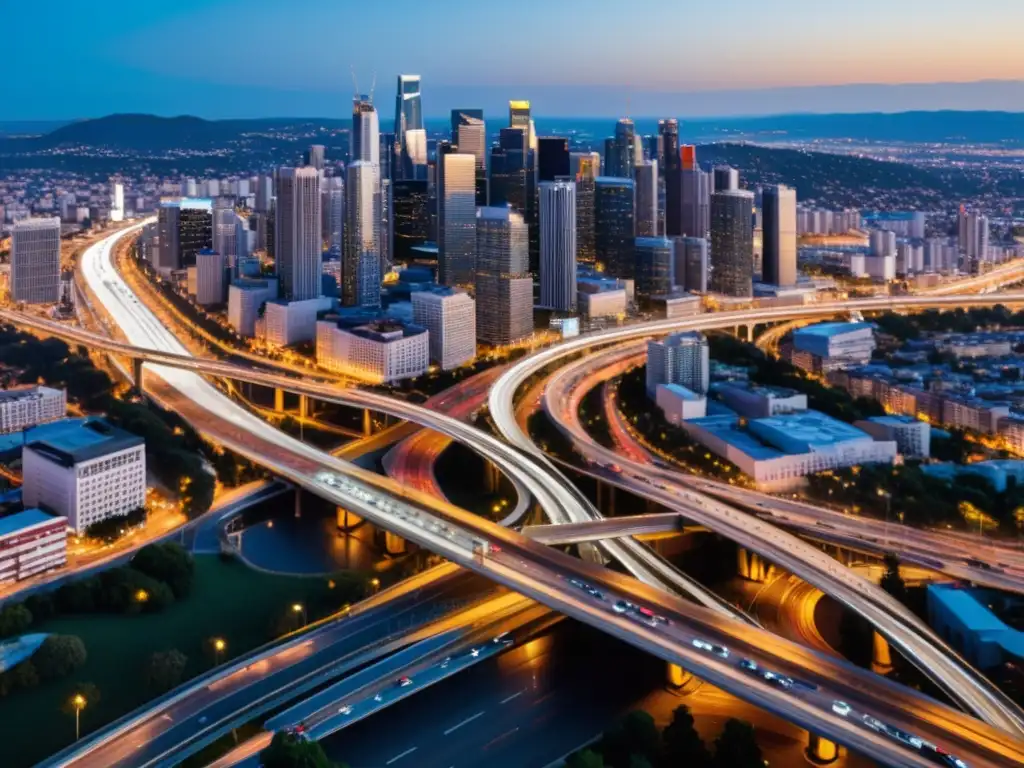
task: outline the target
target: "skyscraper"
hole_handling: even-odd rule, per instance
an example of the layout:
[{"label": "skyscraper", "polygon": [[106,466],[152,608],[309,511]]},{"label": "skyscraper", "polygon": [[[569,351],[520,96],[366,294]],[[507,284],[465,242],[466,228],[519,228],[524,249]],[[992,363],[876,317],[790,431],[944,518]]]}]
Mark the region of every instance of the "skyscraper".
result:
[{"label": "skyscraper", "polygon": [[602,176],[595,179],[594,208],[595,259],[610,275],[620,278],[633,278],[635,273],[634,244],[635,233],[634,184],[633,179]]},{"label": "skyscraper", "polygon": [[56,303],[60,296],[60,218],[27,218],[14,224],[11,237],[10,270],[11,300],[17,303],[39,304],[44,303]]},{"label": "skyscraper", "polygon": [[538,182],[546,182],[571,177],[569,145],[568,139],[564,137],[538,137],[537,166],[537,176]]},{"label": "skyscraper", "polygon": [[452,140],[459,148],[460,152],[474,155],[476,162],[476,206],[485,206],[487,202],[487,146],[486,125],[483,118],[483,110],[453,110],[451,118],[452,124]]},{"label": "skyscraper", "polygon": [[739,189],[739,174],[738,170],[729,166],[715,166],[713,170],[713,189],[715,192],[722,191],[730,191]]},{"label": "skyscraper", "polygon": [[659,133],[661,137],[664,160],[663,174],[665,187],[665,236],[674,237],[682,234],[682,166],[679,142],[679,128],[677,119],[665,119],[659,121]]},{"label": "skyscraper", "polygon": [[167,272],[195,266],[196,255],[199,251],[212,247],[212,205],[209,199],[170,199],[160,201],[157,226],[159,238],[159,249],[156,267]]},{"label": "skyscraper", "polygon": [[236,226],[237,216],[232,208],[219,205],[213,209],[212,230],[212,249],[223,257],[227,266],[233,265],[236,252]]},{"label": "skyscraper", "polygon": [[379,193],[377,186],[377,170],[372,163],[357,160],[346,167],[344,244],[342,262],[341,300],[343,305],[372,307],[380,305],[380,234]]},{"label": "skyscraper", "polygon": [[635,242],[635,291],[638,296],[647,297],[671,293],[673,285],[673,264],[674,252],[672,240],[662,237],[636,237]]},{"label": "skyscraper", "polygon": [[300,168],[279,168],[277,176],[278,184],[275,223],[275,256],[281,296],[288,301],[302,301],[319,297],[321,285],[321,257],[322,249],[321,232],[322,228],[319,172],[314,168],[308,166]]},{"label": "skyscraper", "polygon": [[421,79],[419,75],[400,74],[397,78],[396,109],[394,125],[395,145],[400,150],[403,167],[407,167],[408,150],[406,137],[407,131],[412,130],[420,131],[424,129],[422,109],[421,90]]},{"label": "skyscraper", "polygon": [[318,170],[323,170],[325,166],[325,145],[311,145],[305,154],[305,164],[313,167]]},{"label": "skyscraper", "polygon": [[577,262],[593,264],[596,259],[594,225],[594,210],[595,180],[600,174],[600,156],[598,152],[571,153],[571,171],[576,181],[576,219],[577,241]]},{"label": "skyscraper", "polygon": [[533,281],[529,275],[529,252],[527,227],[523,215],[508,208],[485,207],[477,210],[477,264],[475,284],[478,339],[496,346],[512,344],[532,334]]},{"label": "skyscraper", "polygon": [[557,181],[541,181],[539,185],[540,205],[539,215],[540,237],[540,306],[560,311],[574,311],[576,307],[576,261],[577,255],[575,182],[562,179]]},{"label": "skyscraper", "polygon": [[256,199],[255,203],[257,212],[266,213],[270,211],[271,203],[273,196],[273,177],[269,176],[259,176],[256,191]]},{"label": "skyscraper", "polygon": [[504,128],[500,130],[498,147],[492,147],[489,192],[489,201],[492,208],[508,205],[525,216],[527,212],[527,199],[528,151],[526,145],[526,135],[521,128]]},{"label": "skyscraper", "polygon": [[711,181],[709,175],[698,167],[685,168],[685,150],[684,148],[684,167],[681,171],[681,213],[680,218],[682,235],[707,238],[710,230],[710,188]]},{"label": "skyscraper", "polygon": [[368,95],[361,95],[354,98],[352,114],[352,127],[350,137],[350,162],[360,161],[369,162],[377,165],[379,174],[380,158],[380,135],[378,114]]},{"label": "skyscraper", "polygon": [[124,215],[125,211],[124,204],[124,188],[123,184],[112,179],[111,182],[111,195],[110,220],[113,222],[120,222],[124,220]]},{"label": "skyscraper", "polygon": [[393,256],[396,263],[408,264],[414,260],[413,247],[418,246],[428,240],[427,180],[396,180],[392,189]]},{"label": "skyscraper", "polygon": [[415,291],[411,295],[414,322],[428,329],[430,358],[445,370],[451,370],[472,361],[476,352],[476,309],[474,300],[464,291],[450,288],[436,288],[432,290]]},{"label": "skyscraper", "polygon": [[656,159],[637,165],[634,169],[636,210],[636,237],[656,237],[658,233],[658,168]]},{"label": "skyscraper", "polygon": [[658,384],[677,384],[699,394],[707,394],[710,382],[709,346],[706,338],[700,332],[683,332],[670,335],[663,340],[647,341],[646,391],[649,397],[654,397]]},{"label": "skyscraper", "polygon": [[323,239],[327,246],[328,251],[332,259],[341,259],[343,246],[345,198],[344,181],[341,177],[330,177],[325,180],[325,186],[322,191],[322,215]]},{"label": "skyscraper", "polygon": [[674,280],[676,286],[692,293],[706,293],[708,289],[708,243],[705,238],[683,237],[673,238],[674,244]]},{"label": "skyscraper", "polygon": [[762,282],[780,286],[791,286],[796,284],[797,276],[797,204],[796,191],[789,187],[780,185],[766,188],[762,194],[762,217],[763,239]]},{"label": "skyscraper", "polygon": [[753,193],[745,190],[716,191],[712,196],[711,207],[711,236],[710,241],[711,263],[710,287],[712,291],[733,297],[748,297],[752,295],[753,261]]},{"label": "skyscraper", "polygon": [[531,117],[531,103],[527,100],[511,100],[509,103],[509,127],[522,130],[524,137],[526,150],[530,149],[534,145],[533,124]]},{"label": "skyscraper", "polygon": [[990,223],[988,218],[977,211],[971,210],[961,206],[958,217],[958,248],[964,260],[964,267],[973,271],[977,271],[977,267],[980,262],[987,260],[990,235]]},{"label": "skyscraper", "polygon": [[610,145],[606,144],[608,149],[605,159],[605,175],[614,177],[631,178],[636,161],[636,150],[635,145],[636,139],[634,122],[628,118],[622,118],[617,122],[614,137]]},{"label": "skyscraper", "polygon": [[459,153],[450,145],[443,152],[439,149],[438,172],[438,283],[452,287],[468,287],[474,285],[474,276],[477,265],[476,169],[476,160],[473,155]]}]

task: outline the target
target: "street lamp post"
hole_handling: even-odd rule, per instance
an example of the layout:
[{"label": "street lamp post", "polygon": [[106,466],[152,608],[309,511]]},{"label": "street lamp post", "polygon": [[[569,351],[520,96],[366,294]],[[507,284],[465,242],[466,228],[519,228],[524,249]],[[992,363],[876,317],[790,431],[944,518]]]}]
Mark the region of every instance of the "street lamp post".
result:
[{"label": "street lamp post", "polygon": [[296,603],[292,605],[292,611],[297,615],[301,615],[301,626],[305,626],[307,622],[306,617],[306,610],[304,605],[300,603]]},{"label": "street lamp post", "polygon": [[73,696],[72,703],[75,713],[75,740],[78,741],[80,737],[80,712],[86,706],[87,702],[84,696],[80,693]]},{"label": "street lamp post", "polygon": [[223,653],[226,647],[226,642],[221,638],[215,638],[213,641],[213,646],[215,653],[215,666],[220,663],[222,653]]}]

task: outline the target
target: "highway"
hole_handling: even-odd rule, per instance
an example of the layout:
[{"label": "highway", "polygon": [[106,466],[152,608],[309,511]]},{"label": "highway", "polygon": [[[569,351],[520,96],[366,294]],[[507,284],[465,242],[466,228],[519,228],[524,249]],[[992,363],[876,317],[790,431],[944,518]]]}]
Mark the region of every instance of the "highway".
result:
[{"label": "highway", "polygon": [[[927,765],[918,750],[831,709],[837,697],[853,705],[852,713],[868,712],[954,750],[972,765],[998,765],[1024,756],[1021,742],[972,719],[885,681],[691,604],[606,569],[582,563],[556,551],[524,540],[517,534],[342,463],[295,441],[288,441],[259,421],[255,425],[208,395],[217,392],[192,372],[156,367],[194,407],[206,407],[210,423],[220,423],[218,439],[298,483],[426,547],[515,590],[637,645],[763,707],[893,765]],[[141,327],[159,337],[159,330],[144,320],[130,320],[132,299],[107,284],[102,265],[89,264],[88,253],[84,265],[93,290],[106,293],[110,312],[129,315],[122,324],[132,335]],[[785,690],[742,671],[737,664],[742,657],[749,657],[762,666],[816,682],[812,690]],[[612,609],[618,600],[657,607],[670,623],[653,627],[639,621],[635,610],[619,613]],[[692,640],[710,637],[735,649],[726,659],[694,647]],[[600,601],[571,584],[571,579],[584,579],[604,595]],[[502,544],[491,549],[475,540]]]},{"label": "highway", "polygon": [[[591,382],[599,381],[608,365],[595,367],[587,357],[560,370],[549,381],[544,394],[544,409],[595,471],[612,484],[655,501],[724,536],[822,590],[866,618],[914,664],[935,681],[955,702],[990,722],[1020,734],[1022,721],[1019,709],[981,674],[975,671],[937,636],[923,621],[880,588],[864,580],[820,550],[769,523],[701,495],[678,483],[679,473],[646,463],[602,446],[588,434],[579,419],[579,405]],[[619,521],[627,531],[632,524],[627,517]]]}]

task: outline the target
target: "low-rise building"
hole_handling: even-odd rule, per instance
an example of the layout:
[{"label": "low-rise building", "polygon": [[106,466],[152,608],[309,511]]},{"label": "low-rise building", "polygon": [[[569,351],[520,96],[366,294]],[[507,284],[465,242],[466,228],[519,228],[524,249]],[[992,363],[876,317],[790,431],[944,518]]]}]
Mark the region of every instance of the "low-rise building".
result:
[{"label": "low-rise building", "polygon": [[442,370],[450,370],[470,362],[476,357],[476,303],[466,292],[450,288],[436,288],[429,290],[411,292],[414,323],[429,330],[430,359],[441,366]]},{"label": "low-rise building", "polygon": [[362,325],[349,326],[335,320],[321,320],[316,325],[316,343],[317,364],[326,369],[342,373],[374,383],[388,383],[421,375],[427,371],[429,364],[429,332],[423,327],[390,320],[375,321]]},{"label": "low-rise building", "polygon": [[808,406],[807,396],[792,389],[754,385],[747,382],[730,382],[715,384],[712,388],[724,404],[746,418],[761,418],[806,410]]},{"label": "low-rise building", "polygon": [[44,507],[66,517],[70,528],[81,534],[91,525],[109,517],[122,515],[144,506],[146,489],[146,458],[145,443],[142,438],[115,427],[100,419],[88,419],[70,428],[25,445],[23,452],[23,500],[27,507]]},{"label": "low-rise building", "polygon": [[55,421],[64,417],[66,412],[66,390],[40,386],[31,386],[0,391],[0,433],[10,433],[41,424]]},{"label": "low-rise building", "polygon": [[694,316],[702,312],[702,298],[696,294],[680,291],[664,294],[651,296],[648,301],[652,313],[656,318],[668,320]]},{"label": "low-rise building", "polygon": [[710,375],[709,350],[707,339],[700,332],[680,332],[668,336],[660,340],[647,341],[646,371],[645,375],[647,396],[654,399],[658,384],[679,384],[701,395],[706,394],[709,388]]},{"label": "low-rise building", "polygon": [[794,350],[809,353],[820,360],[820,371],[825,373],[834,369],[868,364],[876,346],[873,325],[865,322],[837,323],[821,323],[794,330],[792,341]]},{"label": "low-rise building", "polygon": [[908,458],[928,458],[930,453],[931,425],[908,415],[885,415],[855,422],[854,426],[869,434],[877,440],[886,441],[894,441],[900,454]]},{"label": "low-rise building", "polygon": [[255,336],[257,321],[260,317],[261,308],[268,301],[276,300],[278,292],[278,282],[276,278],[254,279],[241,278],[232,282],[228,292],[228,322],[240,336],[247,337]]},{"label": "low-rise building", "polygon": [[333,302],[327,296],[299,301],[288,301],[281,299],[267,301],[263,316],[256,324],[257,336],[261,336],[270,347],[281,347],[313,340],[316,336],[317,313],[331,309]]},{"label": "low-rise building", "polygon": [[[992,593],[966,589],[956,584],[933,584],[928,586],[927,593],[928,624],[971,664],[981,670],[993,669],[1007,662],[1021,663],[1024,658],[1024,633],[1007,625],[987,606],[992,604]],[[983,602],[975,595],[984,595]]]},{"label": "low-rise building", "polygon": [[0,583],[18,581],[67,564],[66,543],[68,524],[67,518],[48,514],[35,507],[0,519]]},{"label": "low-rise building", "polygon": [[897,455],[896,442],[878,442],[863,431],[818,412],[810,411],[749,420],[744,428],[735,412],[682,422],[681,426],[696,440],[735,465],[764,490],[786,490],[803,485],[804,476],[826,470],[869,463],[892,463]]},{"label": "low-rise building", "polygon": [[678,426],[684,421],[699,418],[704,418],[707,414],[707,399],[703,396],[677,384],[659,384],[656,391],[656,404],[661,409],[666,420],[671,424]]}]

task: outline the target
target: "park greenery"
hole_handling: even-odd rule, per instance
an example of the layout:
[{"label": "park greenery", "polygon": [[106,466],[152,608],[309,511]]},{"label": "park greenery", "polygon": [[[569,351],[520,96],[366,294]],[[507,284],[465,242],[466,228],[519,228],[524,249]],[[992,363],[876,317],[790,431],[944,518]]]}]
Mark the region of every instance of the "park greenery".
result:
[{"label": "park greenery", "polygon": [[70,401],[77,403],[86,413],[103,414],[108,422],[145,439],[147,452],[147,466],[164,487],[179,494],[183,511],[192,518],[211,508],[217,478],[226,486],[234,486],[258,474],[253,466],[238,457],[204,442],[197,432],[175,414],[162,410],[151,404],[121,399],[115,395],[115,385],[108,374],[94,365],[85,347],[71,349],[65,342],[54,338],[40,339],[9,326],[0,326],[0,369],[4,370],[7,383],[29,383],[44,382],[49,386],[66,388]]},{"label": "park greenery", "polygon": [[882,313],[869,319],[878,326],[879,331],[902,341],[918,339],[923,335],[933,333],[972,333],[981,329],[1015,327],[1024,327],[1024,311],[1013,312],[1003,305],[967,309],[959,308],[954,310],[942,312],[931,310],[911,315],[905,315],[893,313]]},{"label": "park greenery", "polygon": [[757,743],[753,727],[748,723],[730,718],[710,750],[695,728],[693,716],[686,705],[681,705],[674,710],[671,722],[660,733],[651,714],[638,710],[629,712],[605,731],[601,738],[592,745],[571,754],[565,761],[565,768],[697,768],[764,768],[765,762]]},{"label": "park greenery", "polygon": [[107,543],[111,543],[121,537],[128,530],[143,525],[147,518],[147,510],[143,507],[138,507],[123,515],[114,515],[93,523],[86,528],[85,534],[87,538]]},{"label": "park greenery", "polygon": [[308,741],[290,732],[281,731],[274,734],[270,744],[260,752],[259,761],[262,768],[347,768],[344,764],[337,763],[329,759],[318,742],[314,741]]}]

